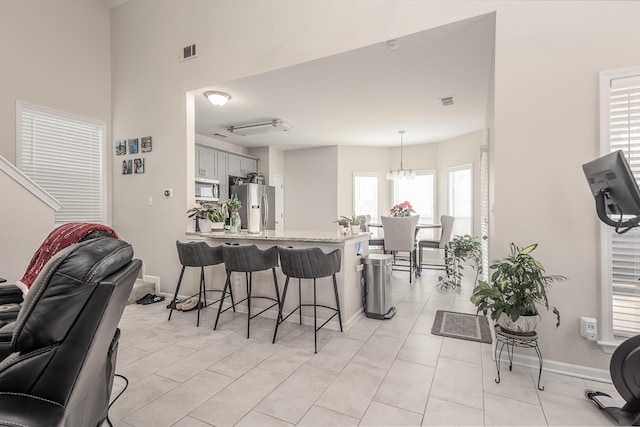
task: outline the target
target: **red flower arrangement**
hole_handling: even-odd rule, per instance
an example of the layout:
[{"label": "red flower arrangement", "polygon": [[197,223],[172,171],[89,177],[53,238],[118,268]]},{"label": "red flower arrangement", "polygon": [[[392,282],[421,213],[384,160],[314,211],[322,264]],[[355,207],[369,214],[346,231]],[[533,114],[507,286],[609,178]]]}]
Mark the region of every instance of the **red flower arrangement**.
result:
[{"label": "red flower arrangement", "polygon": [[390,211],[390,215],[394,217],[405,217],[409,216],[413,213],[415,213],[414,209],[408,201],[404,201],[404,202],[398,204],[392,207]]}]

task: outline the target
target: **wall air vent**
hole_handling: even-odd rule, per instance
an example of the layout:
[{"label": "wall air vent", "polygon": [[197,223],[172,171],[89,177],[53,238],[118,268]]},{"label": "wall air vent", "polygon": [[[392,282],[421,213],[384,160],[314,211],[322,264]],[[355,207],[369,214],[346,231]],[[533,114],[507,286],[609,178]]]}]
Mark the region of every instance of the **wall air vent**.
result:
[{"label": "wall air vent", "polygon": [[439,98],[442,103],[443,106],[449,106],[454,104],[454,97],[452,96],[448,96],[450,97],[445,97]]},{"label": "wall air vent", "polygon": [[179,62],[186,61],[184,60],[192,59],[197,56],[196,53],[196,44],[191,44],[189,45],[184,47],[180,49],[179,58]]},{"label": "wall air vent", "polygon": [[292,129],[291,123],[279,119],[275,119],[270,121],[251,124],[232,126],[228,127],[227,130],[232,133],[238,135],[245,136],[266,133],[270,132],[287,131]]}]

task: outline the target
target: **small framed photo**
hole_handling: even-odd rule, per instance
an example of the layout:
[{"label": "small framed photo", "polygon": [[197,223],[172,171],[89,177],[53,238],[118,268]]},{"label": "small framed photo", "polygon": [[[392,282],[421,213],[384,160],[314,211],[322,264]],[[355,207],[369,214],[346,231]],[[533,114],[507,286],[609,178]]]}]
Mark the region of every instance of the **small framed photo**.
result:
[{"label": "small framed photo", "polygon": [[123,175],[132,174],[132,160],[130,159],[128,160],[123,160],[122,165],[122,173]]},{"label": "small framed photo", "polygon": [[140,174],[144,173],[144,158],[137,158],[133,160],[133,165],[135,175],[136,174]]},{"label": "small framed photo", "polygon": [[116,155],[125,155],[126,153],[126,140],[117,140],[115,145],[116,147]]},{"label": "small framed photo", "polygon": [[142,137],[141,140],[141,152],[151,152],[152,150],[152,138],[153,137],[150,136],[146,137]]},{"label": "small framed photo", "polygon": [[128,153],[131,154],[137,154],[138,152],[138,138],[134,138],[136,139],[129,139],[128,142]]}]

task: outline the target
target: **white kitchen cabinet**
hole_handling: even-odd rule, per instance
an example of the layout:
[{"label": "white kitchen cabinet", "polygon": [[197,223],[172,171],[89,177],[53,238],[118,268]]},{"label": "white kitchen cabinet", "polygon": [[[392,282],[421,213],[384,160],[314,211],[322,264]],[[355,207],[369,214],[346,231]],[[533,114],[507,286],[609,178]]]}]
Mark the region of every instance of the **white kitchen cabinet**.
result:
[{"label": "white kitchen cabinet", "polygon": [[244,177],[253,172],[257,172],[257,160],[255,159],[229,154],[228,157],[228,175],[233,176],[240,176]]},{"label": "white kitchen cabinet", "polygon": [[202,146],[196,146],[196,156],[195,160],[196,168],[195,172],[197,178],[218,179],[218,175],[217,171],[218,167],[218,150]]}]

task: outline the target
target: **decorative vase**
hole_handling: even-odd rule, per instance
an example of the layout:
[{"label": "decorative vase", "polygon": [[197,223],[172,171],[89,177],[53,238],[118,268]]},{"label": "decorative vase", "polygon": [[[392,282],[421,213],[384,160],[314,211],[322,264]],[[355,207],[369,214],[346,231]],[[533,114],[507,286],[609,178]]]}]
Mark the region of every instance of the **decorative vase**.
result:
[{"label": "decorative vase", "polygon": [[497,322],[503,331],[517,335],[532,335],[535,331],[537,327],[538,315],[522,315],[514,322],[506,313],[502,313],[498,319]]},{"label": "decorative vase", "polygon": [[360,232],[360,225],[351,225],[350,227],[351,235],[358,235]]},{"label": "decorative vase", "polygon": [[239,214],[237,211],[233,211],[230,215],[230,222],[231,230],[229,230],[233,233],[238,232],[241,228],[241,219]]}]

